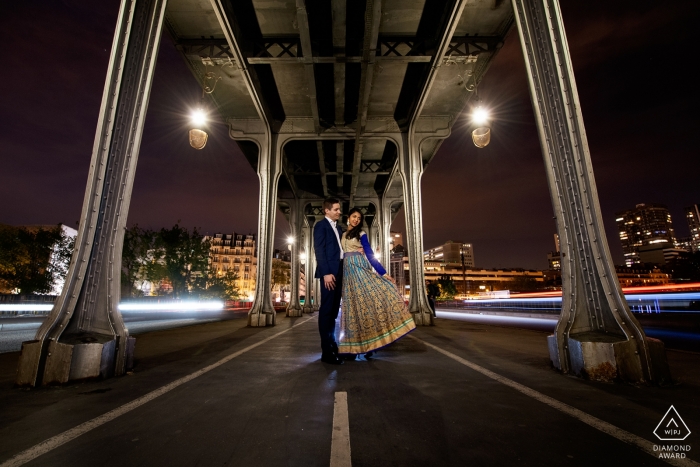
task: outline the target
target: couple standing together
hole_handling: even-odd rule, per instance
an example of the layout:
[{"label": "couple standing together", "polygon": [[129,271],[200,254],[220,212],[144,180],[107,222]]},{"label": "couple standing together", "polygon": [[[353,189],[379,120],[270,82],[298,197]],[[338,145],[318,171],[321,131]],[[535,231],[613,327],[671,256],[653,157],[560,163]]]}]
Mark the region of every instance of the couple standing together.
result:
[{"label": "couple standing together", "polygon": [[[342,364],[344,359],[354,359],[361,353],[368,359],[375,350],[387,345],[415,329],[415,324],[394,283],[380,263],[374,256],[367,235],[362,229],[364,217],[359,209],[353,207],[348,214],[348,231],[344,233],[338,222],[342,214],[339,200],[331,198],[324,200],[323,208],[326,217],[314,226],[314,246],[317,265],[315,275],[321,282],[321,302],[318,319],[322,351],[322,361],[331,364]],[[342,300],[342,307],[339,340],[335,335],[335,326]]]}]

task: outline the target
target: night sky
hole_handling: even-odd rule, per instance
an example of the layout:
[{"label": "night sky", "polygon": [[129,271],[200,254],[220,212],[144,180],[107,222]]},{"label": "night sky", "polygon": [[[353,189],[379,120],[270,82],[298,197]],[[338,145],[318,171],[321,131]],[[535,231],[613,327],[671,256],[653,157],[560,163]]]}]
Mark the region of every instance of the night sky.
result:
[{"label": "night sky", "polygon": [[[700,132],[697,66],[700,1],[643,1],[589,2],[565,0],[562,6],[603,215],[615,264],[623,264],[614,218],[616,212],[641,203],[664,203],[670,208],[677,236],[689,235],[682,208],[700,201],[698,136]],[[0,34],[5,50],[0,78],[0,224],[64,224],[75,227],[80,214],[119,1],[111,0],[29,1],[0,3]],[[428,249],[449,240],[473,242],[477,267],[546,268],[546,253],[553,249],[554,220],[517,32],[513,30],[478,89],[484,103],[494,109],[491,146],[477,150],[459,120],[423,177],[424,245]],[[163,36],[140,155],[128,223],[154,228],[179,224],[206,232],[257,232],[258,179],[220,122],[214,126],[205,150],[190,149],[187,137],[189,109],[198,101],[201,91],[167,34]],[[282,215],[278,215],[276,238],[281,246],[289,228]],[[399,214],[392,228],[403,231],[403,214]]]}]

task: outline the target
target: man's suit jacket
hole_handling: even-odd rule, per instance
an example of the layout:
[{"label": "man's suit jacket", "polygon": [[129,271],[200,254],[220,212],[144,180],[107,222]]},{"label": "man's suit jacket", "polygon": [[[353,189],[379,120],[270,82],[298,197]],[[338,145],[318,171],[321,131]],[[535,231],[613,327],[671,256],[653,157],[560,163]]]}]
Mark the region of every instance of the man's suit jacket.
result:
[{"label": "man's suit jacket", "polygon": [[[341,249],[332,226],[326,217],[315,224],[313,233],[315,254],[317,267],[316,265],[315,278],[321,278],[329,274],[337,275],[340,268],[340,259]],[[342,236],[342,229],[336,222],[336,228],[338,232],[338,237]]]}]

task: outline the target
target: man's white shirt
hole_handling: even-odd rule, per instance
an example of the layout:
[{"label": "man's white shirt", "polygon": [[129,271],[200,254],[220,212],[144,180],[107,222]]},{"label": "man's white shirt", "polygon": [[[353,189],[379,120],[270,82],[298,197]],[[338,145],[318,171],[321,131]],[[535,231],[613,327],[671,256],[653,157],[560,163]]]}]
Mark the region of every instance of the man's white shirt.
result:
[{"label": "man's white shirt", "polygon": [[340,258],[342,261],[343,257],[343,250],[342,246],[338,232],[336,225],[337,225],[337,222],[332,220],[326,216],[325,218],[326,218],[331,225],[337,239],[340,250]]}]

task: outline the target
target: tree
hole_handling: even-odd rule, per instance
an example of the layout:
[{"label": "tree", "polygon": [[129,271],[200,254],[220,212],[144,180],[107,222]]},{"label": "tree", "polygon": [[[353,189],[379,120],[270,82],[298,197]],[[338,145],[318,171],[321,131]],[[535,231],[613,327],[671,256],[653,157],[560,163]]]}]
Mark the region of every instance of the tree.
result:
[{"label": "tree", "polygon": [[678,281],[683,280],[692,282],[696,281],[700,281],[700,251],[697,251],[673,260],[666,266],[666,270],[671,274],[674,280]]},{"label": "tree", "polygon": [[176,224],[175,226],[169,229],[162,228],[156,237],[152,265],[162,262],[162,268],[152,267],[152,271],[161,272],[171,284],[173,289],[173,295],[177,298],[188,295],[192,292],[197,294],[206,289],[206,285],[209,266],[209,257],[210,241],[204,241],[196,228],[191,231]]},{"label": "tree", "polygon": [[457,289],[453,281],[450,277],[445,275],[440,277],[437,282],[440,289],[440,295],[437,299],[441,301],[450,300],[454,299],[454,298],[457,293]]},{"label": "tree", "polygon": [[[121,283],[122,287],[122,296],[132,296],[138,293],[138,289],[136,285],[139,280],[145,280],[147,275],[147,269],[152,263],[152,258],[155,248],[155,242],[156,234],[153,230],[139,228],[138,224],[125,230],[124,237],[122,256]],[[151,271],[155,276],[164,277],[162,270],[155,273]]]},{"label": "tree", "polygon": [[211,270],[209,272],[210,276],[207,282],[207,287],[205,291],[201,293],[200,297],[213,298],[218,298],[226,300],[235,300],[239,298],[240,292],[236,284],[239,277],[233,270],[228,270],[222,276]]},{"label": "tree", "polygon": [[272,292],[277,286],[282,287],[291,283],[291,266],[285,262],[275,258],[272,260],[272,264],[271,279],[270,283]]},{"label": "tree", "polygon": [[0,225],[0,289],[8,291],[18,291],[23,294],[47,294],[52,292],[53,288],[64,280],[68,269],[74,245],[74,240],[66,236],[60,226],[49,229],[40,228],[32,229]]}]

